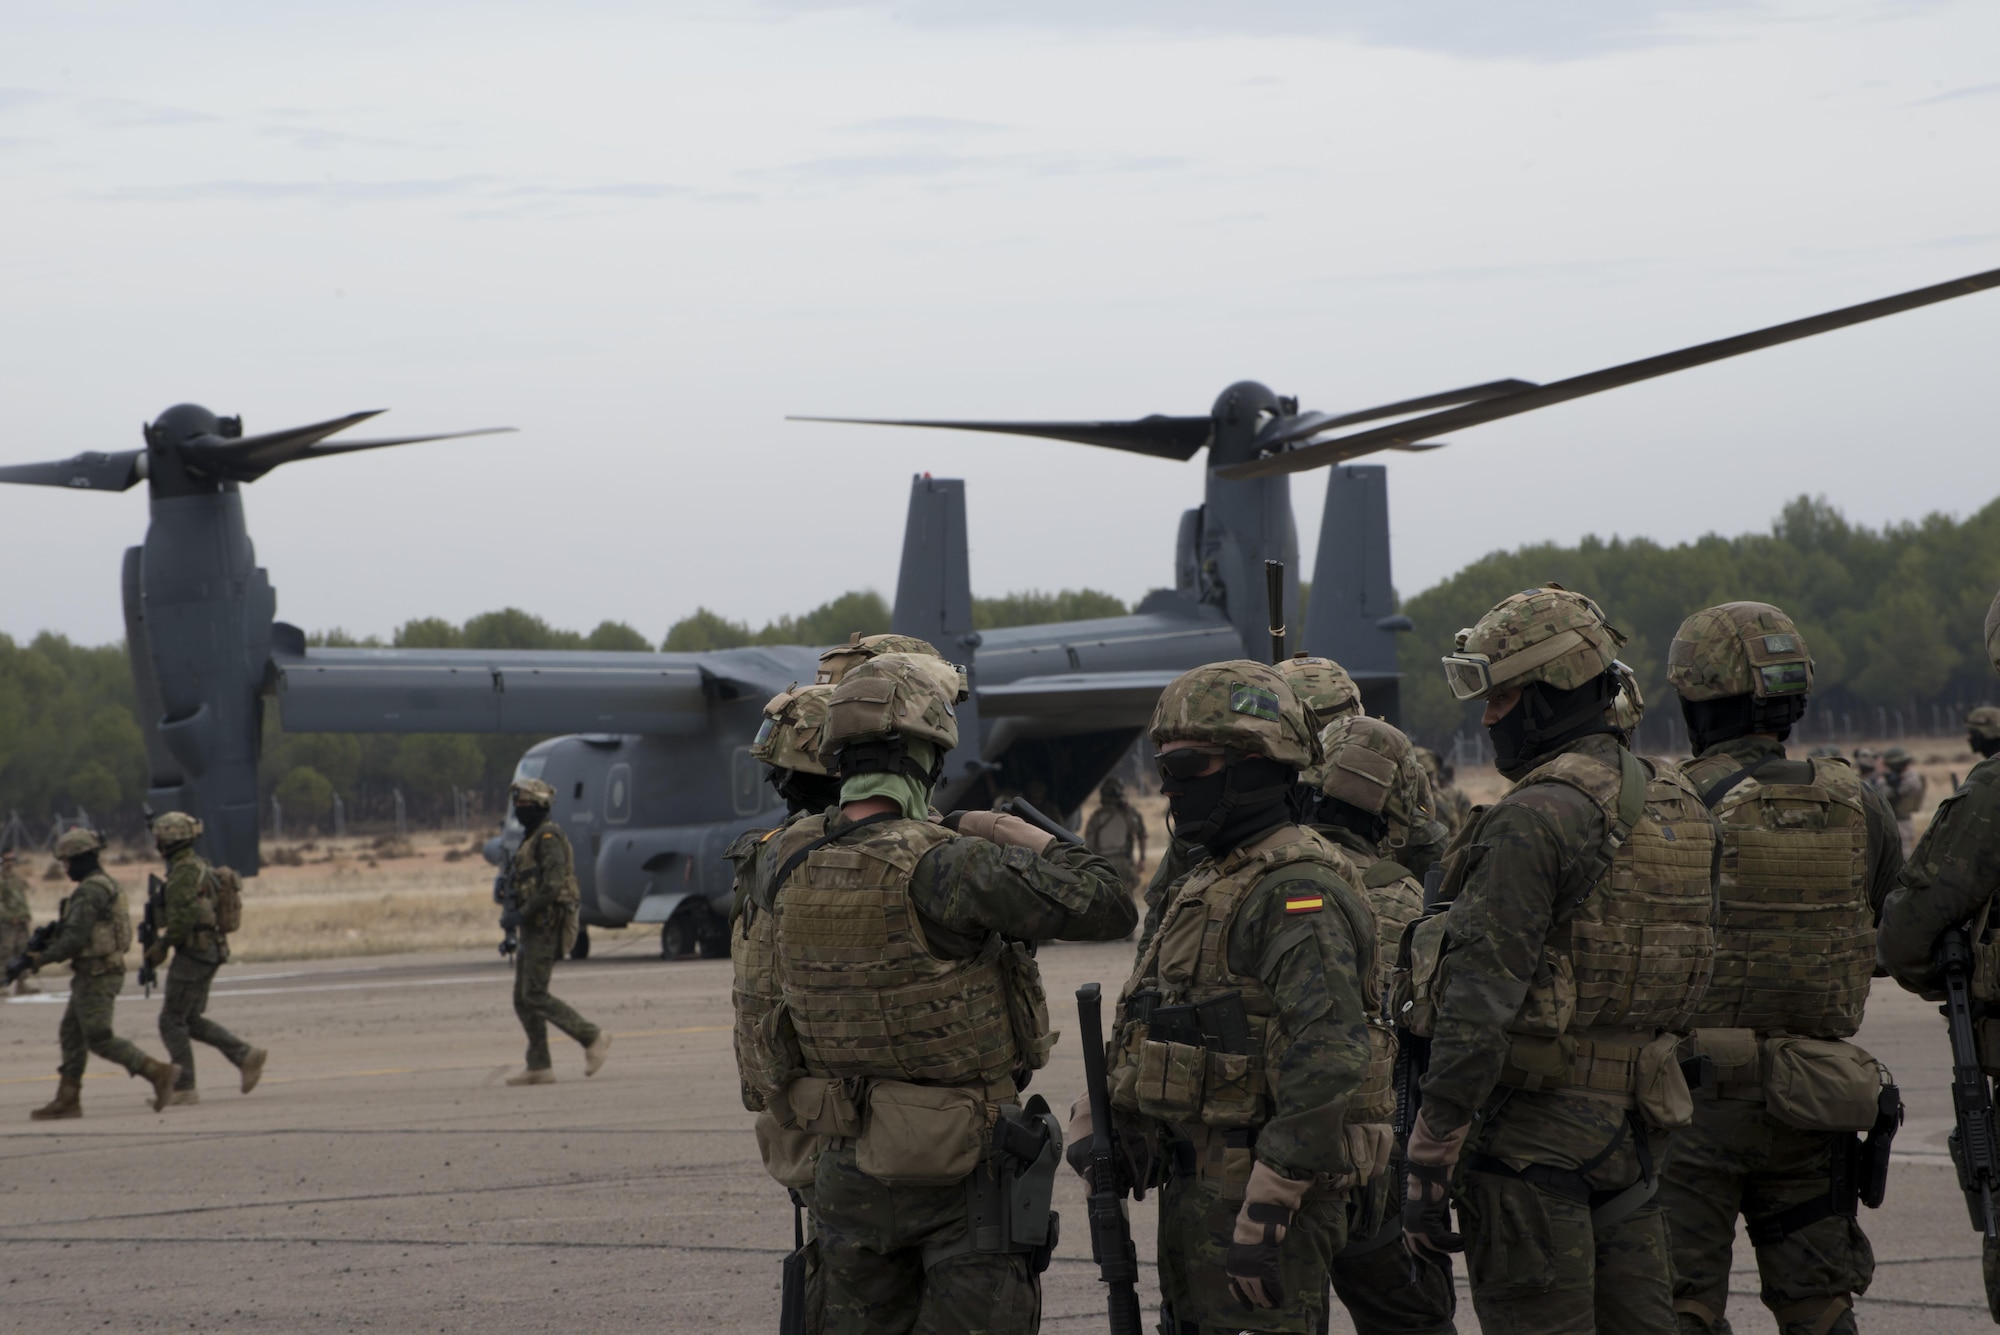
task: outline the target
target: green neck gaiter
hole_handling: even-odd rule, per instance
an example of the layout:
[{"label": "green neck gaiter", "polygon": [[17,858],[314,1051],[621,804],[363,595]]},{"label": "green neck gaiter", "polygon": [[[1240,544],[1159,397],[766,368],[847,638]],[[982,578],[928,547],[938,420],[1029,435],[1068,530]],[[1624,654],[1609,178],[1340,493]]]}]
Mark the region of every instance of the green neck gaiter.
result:
[{"label": "green neck gaiter", "polygon": [[[888,798],[897,804],[905,818],[916,820],[928,819],[930,788],[928,784],[900,773],[873,773],[845,779],[839,792],[842,805],[873,798]],[[914,740],[905,744],[909,757],[915,764],[928,770],[935,760],[936,752],[931,744]]]}]

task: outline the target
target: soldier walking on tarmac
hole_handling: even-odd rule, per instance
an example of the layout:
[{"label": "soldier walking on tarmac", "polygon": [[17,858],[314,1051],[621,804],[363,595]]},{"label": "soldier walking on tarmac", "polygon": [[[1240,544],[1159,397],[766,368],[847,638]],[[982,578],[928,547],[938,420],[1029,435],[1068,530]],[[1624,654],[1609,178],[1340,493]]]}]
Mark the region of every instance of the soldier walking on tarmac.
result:
[{"label": "soldier walking on tarmac", "polygon": [[[24,950],[32,928],[32,912],[28,897],[28,885],[18,872],[15,849],[10,847],[0,852],[0,961],[11,960]],[[41,989],[24,974],[12,985],[15,996],[39,993]]]},{"label": "soldier walking on tarmac", "polygon": [[1138,889],[1138,870],[1146,858],[1146,832],[1143,820],[1127,796],[1122,782],[1117,777],[1107,777],[1099,788],[1100,803],[1083,830],[1084,846],[1113,864],[1129,891]]},{"label": "soldier walking on tarmac", "polygon": [[220,901],[223,893],[241,894],[199,855],[194,845],[204,829],[199,819],[176,810],[158,815],[150,826],[157,850],[166,858],[167,874],[162,892],[165,919],[159,936],[145,953],[147,963],[157,966],[173,951],[158,1026],[170,1058],[181,1071],[171,1103],[193,1104],[199,1101],[191,1039],[216,1048],[240,1071],[240,1092],[249,1094],[261,1078],[268,1053],[245,1042],[205,1015],[212,982],[221,964],[229,960],[226,913]]},{"label": "soldier walking on tarmac", "polygon": [[70,960],[73,974],[69,1000],[59,1030],[62,1055],[57,1093],[50,1103],[30,1113],[33,1120],[81,1118],[81,1081],[88,1055],[93,1052],[152,1084],[154,1111],[167,1107],[180,1072],[178,1067],[149,1057],[133,1043],[115,1035],[112,1025],[115,1000],[124,983],[125,955],[132,943],[131,917],[123,889],[100,867],[101,836],[81,826],[62,833],[53,850],[76,887],[63,903],[58,934],[44,950],[27,954],[30,967]]},{"label": "soldier walking on tarmac", "polygon": [[[1694,1013],[1693,1054],[1713,1062],[1714,1080],[1695,1094],[1693,1124],[1677,1134],[1659,1194],[1669,1216],[1675,1276],[1674,1309],[1685,1335],[1726,1333],[1732,1249],[1741,1215],[1757,1259],[1762,1298],[1785,1335],[1852,1335],[1854,1296],[1866,1292],[1874,1270],[1873,1252],[1858,1223],[1855,1192],[1836,1183],[1853,1178],[1854,1133],[1873,1129],[1882,1070],[1850,1040],[1860,1027],[1875,965],[1875,920],[1904,860],[1892,813],[1844,758],[1786,759],[1784,741],[1806,707],[1814,667],[1805,641],[1784,611],[1765,603],[1736,602],[1705,609],[1684,620],[1669,649],[1668,668],[1696,755],[1679,768],[1721,823],[1723,873],[1713,976]],[[1846,1089],[1864,1121],[1841,1129],[1800,1124],[1826,1119],[1781,1093],[1800,1069],[1821,1089]]]},{"label": "soldier walking on tarmac", "polygon": [[555,1083],[547,1036],[550,1023],[585,1047],[585,1076],[595,1075],[607,1058],[612,1037],[548,991],[556,960],[570,950],[580,925],[579,894],[570,842],[562,829],[549,818],[554,798],[554,788],[539,779],[516,779],[511,789],[514,812],[525,833],[506,870],[513,901],[500,920],[503,930],[519,931],[514,997],[515,1010],[528,1038],[525,1068],[505,1080],[510,1087]]}]

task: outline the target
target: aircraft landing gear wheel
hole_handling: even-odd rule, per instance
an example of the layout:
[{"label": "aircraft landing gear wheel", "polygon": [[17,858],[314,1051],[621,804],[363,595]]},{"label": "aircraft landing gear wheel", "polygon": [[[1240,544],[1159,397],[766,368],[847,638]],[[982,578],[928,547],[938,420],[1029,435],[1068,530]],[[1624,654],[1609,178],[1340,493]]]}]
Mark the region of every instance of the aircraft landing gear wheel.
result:
[{"label": "aircraft landing gear wheel", "polygon": [[581,926],[569,954],[571,960],[584,960],[589,957],[591,944],[588,926]]},{"label": "aircraft landing gear wheel", "polygon": [[694,949],[696,937],[688,914],[680,913],[675,915],[661,926],[661,954],[664,959],[677,959],[688,954]]}]

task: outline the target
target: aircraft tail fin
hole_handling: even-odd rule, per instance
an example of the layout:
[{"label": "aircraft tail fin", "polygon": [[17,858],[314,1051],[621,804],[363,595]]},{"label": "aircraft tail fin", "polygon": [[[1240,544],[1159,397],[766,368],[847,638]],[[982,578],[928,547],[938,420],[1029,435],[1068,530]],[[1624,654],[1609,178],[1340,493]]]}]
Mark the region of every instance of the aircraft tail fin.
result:
[{"label": "aircraft tail fin", "polygon": [[[974,658],[979,639],[973,631],[964,481],[960,479],[937,479],[921,474],[913,479],[900,571],[892,617],[892,631],[929,640],[947,660],[966,665],[976,690],[977,680]],[[961,744],[948,757],[934,799],[941,810],[949,811],[985,772],[976,696],[955,706]]]},{"label": "aircraft tail fin", "polygon": [[1395,723],[1399,716],[1399,682],[1396,631],[1408,628],[1407,620],[1397,615],[1392,584],[1387,495],[1387,470],[1381,464],[1339,465],[1330,471],[1304,636],[1307,652],[1339,661],[1357,679],[1367,711]]}]

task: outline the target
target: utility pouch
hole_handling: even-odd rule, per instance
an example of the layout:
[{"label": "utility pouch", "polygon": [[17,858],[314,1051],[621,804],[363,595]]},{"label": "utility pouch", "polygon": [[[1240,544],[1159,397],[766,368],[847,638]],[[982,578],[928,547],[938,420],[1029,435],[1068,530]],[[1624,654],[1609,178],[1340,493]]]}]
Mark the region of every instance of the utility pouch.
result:
[{"label": "utility pouch", "polygon": [[1063,1140],[1060,1126],[1043,1098],[1035,1095],[1024,1107],[1002,1106],[993,1125],[991,1151],[966,1178],[967,1229],[960,1239],[937,1248],[926,1248],[922,1260],[927,1269],[964,1252],[1029,1254],[1037,1274],[1046,1269],[1059,1237],[1059,1217],[1052,1208],[1054,1184],[1062,1157]]},{"label": "utility pouch", "polygon": [[1761,1043],[1755,1031],[1747,1028],[1704,1028],[1695,1030],[1681,1043],[1683,1066],[1706,1062],[1708,1079],[1704,1081],[1690,1077],[1689,1085],[1719,1091],[1756,1086],[1760,1091],[1762,1084]]},{"label": "utility pouch", "polygon": [[[1981,1016],[1973,1021],[1973,1026],[1976,1050],[1981,1070],[1990,1077],[2000,1078],[2000,1017],[1989,1018]],[[1975,1004],[1974,1012],[1977,1017],[1985,1003]]]},{"label": "utility pouch", "polygon": [[977,1166],[986,1142],[987,1123],[984,1100],[968,1090],[884,1080],[870,1085],[861,1134],[856,1141],[856,1166],[863,1173],[889,1185],[937,1186],[958,1184]]},{"label": "utility pouch", "polygon": [[1136,1109],[1143,1115],[1170,1122],[1189,1123],[1199,1121],[1209,1053],[1203,1047],[1149,1038],[1139,1039],[1135,1094]]},{"label": "utility pouch", "polygon": [[768,1102],[783,1089],[804,1075],[805,1067],[803,1053],[787,1002],[780,1000],[756,1023],[741,1071],[742,1079]]},{"label": "utility pouch", "polygon": [[1429,914],[1410,923],[1404,930],[1390,987],[1390,1014],[1397,1027],[1421,1038],[1429,1038],[1434,1030],[1437,1001],[1443,989],[1444,957],[1448,946],[1447,915],[1441,912]]},{"label": "utility pouch", "polygon": [[1005,941],[996,959],[1005,982],[1008,1016],[1017,1051],[1028,1071],[1043,1068],[1059,1035],[1052,1029],[1046,996],[1038,965],[1028,944],[1017,941]]},{"label": "utility pouch", "polygon": [[856,1081],[804,1076],[793,1081],[768,1103],[782,1127],[832,1139],[855,1139],[861,1134],[863,1122]]},{"label": "utility pouch", "polygon": [[810,1186],[814,1183],[820,1138],[810,1131],[784,1126],[773,1112],[768,1109],[757,1115],[754,1128],[760,1154],[766,1173],[781,1185],[791,1189]]},{"label": "utility pouch", "polygon": [[1878,1121],[1881,1093],[1885,1083],[1880,1063],[1854,1044],[1838,1041],[1805,1039],[1781,1035],[1764,1040],[1766,1106],[1774,1118],[1807,1131],[1854,1132],[1872,1131]]},{"label": "utility pouch", "polygon": [[1693,1120],[1693,1101],[1679,1056],[1680,1036],[1669,1033],[1660,1035],[1641,1049],[1637,1058],[1635,1100],[1639,1111],[1652,1126],[1661,1129],[1672,1129],[1690,1125]]}]

